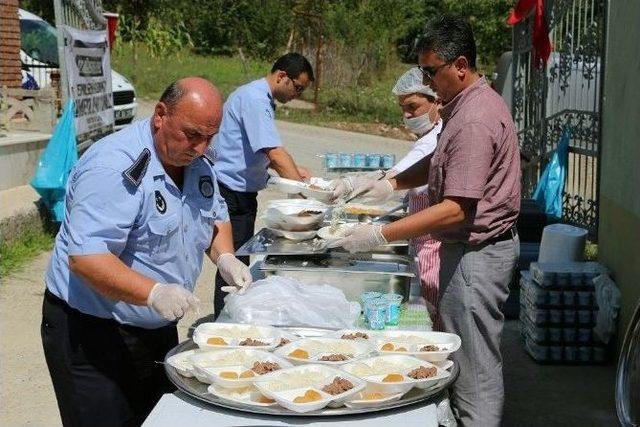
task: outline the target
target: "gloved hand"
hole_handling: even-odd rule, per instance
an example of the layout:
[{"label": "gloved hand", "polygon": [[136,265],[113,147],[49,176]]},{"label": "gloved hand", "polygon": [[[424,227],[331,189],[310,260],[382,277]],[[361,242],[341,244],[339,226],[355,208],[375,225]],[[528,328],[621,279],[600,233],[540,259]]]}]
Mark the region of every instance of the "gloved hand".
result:
[{"label": "gloved hand", "polygon": [[363,191],[367,190],[363,195],[359,197],[360,201],[365,204],[382,204],[392,198],[394,190],[392,185],[389,180],[385,179],[381,180],[377,180],[364,183],[361,187],[357,187],[353,190],[355,195]]},{"label": "gloved hand", "polygon": [[217,260],[217,267],[222,277],[229,286],[224,286],[220,289],[228,293],[233,293],[244,294],[252,282],[253,280],[249,267],[236,258],[232,253],[222,253]]},{"label": "gloved hand", "polygon": [[179,319],[184,316],[190,308],[197,312],[198,308],[199,299],[181,285],[177,284],[172,284],[156,283],[147,297],[147,305],[157,311],[161,316],[170,321],[174,321]]},{"label": "gloved hand", "polygon": [[332,189],[332,193],[330,201],[335,201],[339,199],[344,199],[363,191],[373,186],[375,182],[383,176],[384,172],[382,171],[375,171],[363,175],[353,176],[349,176],[331,181],[330,186]]},{"label": "gloved hand", "polygon": [[377,247],[388,243],[382,232],[382,225],[363,224],[358,226],[353,227],[347,230],[345,237],[330,244],[331,247],[336,247],[341,246],[351,253],[362,252],[367,252],[372,250]]}]

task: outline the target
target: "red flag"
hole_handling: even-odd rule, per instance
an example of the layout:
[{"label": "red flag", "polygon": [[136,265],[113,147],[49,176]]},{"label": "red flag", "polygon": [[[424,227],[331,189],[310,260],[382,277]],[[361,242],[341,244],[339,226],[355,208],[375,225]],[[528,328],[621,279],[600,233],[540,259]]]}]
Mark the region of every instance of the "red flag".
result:
[{"label": "red flag", "polygon": [[549,30],[544,14],[544,0],[519,0],[514,9],[510,14],[506,22],[512,26],[524,20],[531,12],[535,8],[533,28],[533,39],[532,41],[535,65],[540,68],[547,63],[549,57],[551,52],[551,44],[548,35]]}]

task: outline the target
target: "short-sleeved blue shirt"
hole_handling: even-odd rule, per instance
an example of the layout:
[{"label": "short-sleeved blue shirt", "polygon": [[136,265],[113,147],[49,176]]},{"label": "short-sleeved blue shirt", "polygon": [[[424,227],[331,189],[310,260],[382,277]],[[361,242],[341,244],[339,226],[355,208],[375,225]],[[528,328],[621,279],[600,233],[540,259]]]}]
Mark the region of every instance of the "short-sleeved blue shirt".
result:
[{"label": "short-sleeved blue shirt", "polygon": [[232,190],[244,192],[256,192],[265,189],[268,177],[267,170],[270,162],[263,149],[283,146],[275,124],[275,105],[267,81],[263,78],[244,85],[235,90],[224,104],[224,111],[220,131],[214,139],[214,145],[217,156],[215,167],[216,174],[220,182]]},{"label": "short-sleeved blue shirt", "polygon": [[110,299],[96,292],[91,285],[69,270],[68,256],[111,253],[118,257],[125,265],[157,282],[182,284],[186,289],[193,290],[201,270],[204,254],[212,242],[215,221],[229,221],[226,205],[219,193],[211,158],[200,157],[185,168],[182,192],[166,173],[156,153],[149,119],[136,122],[124,129],[97,142],[81,157],[71,173],[67,184],[65,217],[57,236],[53,253],[45,278],[46,285],[51,292],[81,312],[103,318],[111,318],[121,323],[147,328],[157,328],[169,323],[153,309]]}]

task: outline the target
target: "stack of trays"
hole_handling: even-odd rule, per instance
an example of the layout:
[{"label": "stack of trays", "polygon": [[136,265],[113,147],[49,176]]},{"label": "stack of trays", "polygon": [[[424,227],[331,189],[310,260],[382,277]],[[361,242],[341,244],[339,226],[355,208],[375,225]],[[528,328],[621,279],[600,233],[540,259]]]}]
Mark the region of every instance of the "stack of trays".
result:
[{"label": "stack of trays", "polygon": [[555,264],[531,263],[531,271],[522,271],[520,281],[520,310],[521,332],[524,338],[526,351],[538,362],[579,364],[600,363],[607,361],[606,346],[594,336],[593,331],[598,311],[598,307],[595,299],[593,279],[605,269],[597,263],[573,263]]}]

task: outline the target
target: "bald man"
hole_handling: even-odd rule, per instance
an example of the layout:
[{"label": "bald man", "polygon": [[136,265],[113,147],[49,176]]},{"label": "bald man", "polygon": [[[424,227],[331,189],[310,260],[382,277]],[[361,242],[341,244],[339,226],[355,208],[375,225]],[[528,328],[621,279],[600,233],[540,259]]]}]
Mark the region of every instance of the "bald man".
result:
[{"label": "bald man", "polygon": [[53,383],[63,424],[67,426],[109,426],[140,425],[163,393],[173,390],[159,362],[178,343],[176,323],[188,310],[196,309],[198,300],[192,293],[201,270],[204,253],[209,256],[232,287],[242,288],[252,281],[248,268],[235,258],[231,230],[226,205],[219,193],[212,160],[205,153],[221,122],[223,100],[218,90],[205,79],[191,77],[174,82],[165,90],[150,119],[139,121],[97,142],[82,156],[70,175],[66,196],[66,211],[46,274],[41,333],[46,360]]}]

